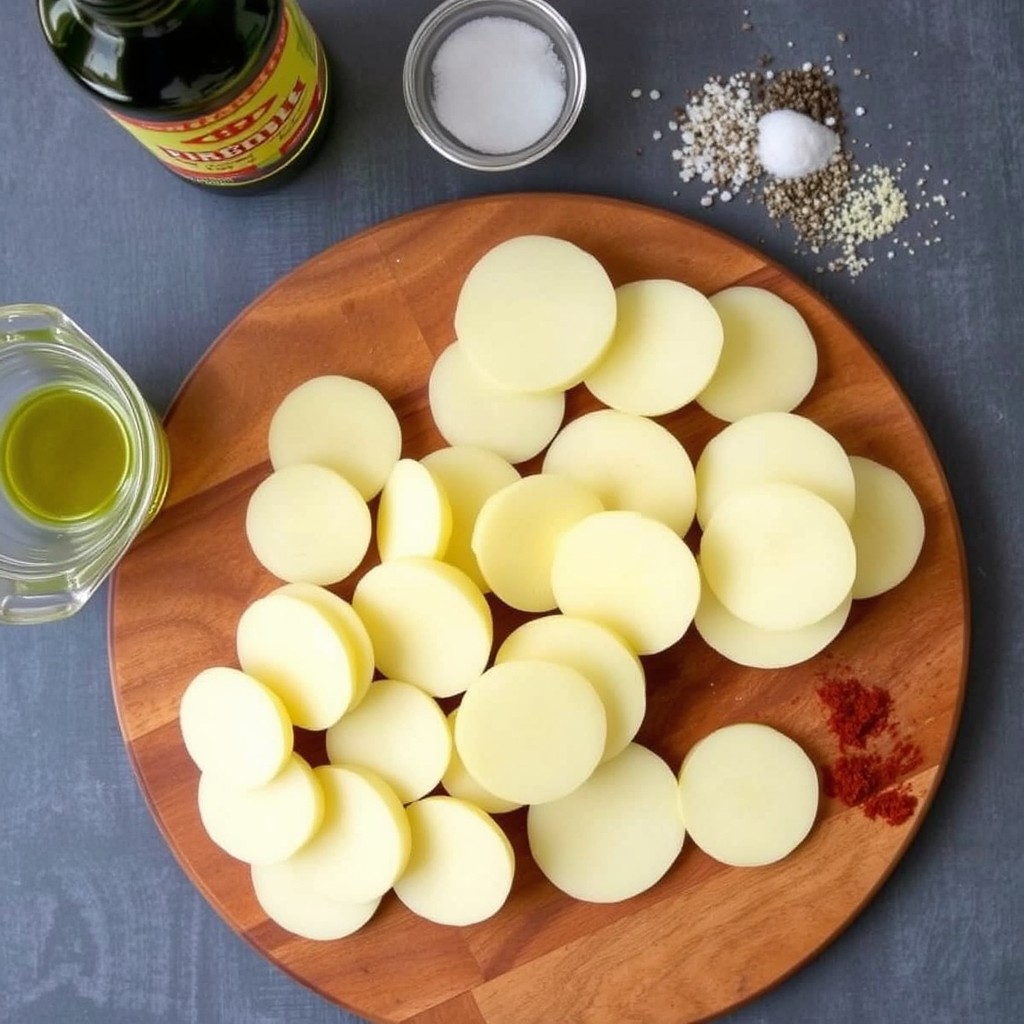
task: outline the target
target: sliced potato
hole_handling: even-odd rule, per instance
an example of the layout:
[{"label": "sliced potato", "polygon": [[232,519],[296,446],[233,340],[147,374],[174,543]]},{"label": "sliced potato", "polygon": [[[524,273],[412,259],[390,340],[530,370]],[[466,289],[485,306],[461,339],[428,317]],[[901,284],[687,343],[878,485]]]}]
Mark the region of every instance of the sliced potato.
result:
[{"label": "sliced potato", "polygon": [[696,464],[697,517],[702,527],[706,527],[719,503],[731,494],[763,483],[780,482],[794,484],[816,493],[835,507],[847,522],[852,518],[855,498],[855,483],[849,459],[839,442],[829,433],[810,419],[795,414],[769,412],[746,417],[725,428],[708,442]]},{"label": "sliced potato", "polygon": [[354,590],[353,605],[370,634],[378,667],[385,676],[414,684],[435,697],[448,697],[462,692],[484,669],[489,658],[493,636],[491,612],[485,598],[465,574],[442,562],[418,558],[404,558],[383,563],[367,572]]},{"label": "sliced potato", "polygon": [[603,754],[606,735],[606,718],[603,704],[589,681],[574,669],[551,662],[528,660],[506,662],[487,671],[470,687],[463,698],[455,724],[455,745],[466,768],[487,790],[507,800],[527,804],[557,799],[573,791],[589,777]]},{"label": "sliced potato", "polygon": [[612,342],[599,363],[585,378],[585,386],[603,403],[621,411],[649,416],[667,414],[687,404],[707,385],[718,363],[723,341],[722,325],[716,310],[702,293],[680,282],[669,280],[643,280],[620,286],[616,291],[617,321]]},{"label": "sliced potato", "polygon": [[180,701],[179,722],[186,749],[201,772],[213,776],[234,787],[249,788],[266,784],[283,768],[293,750],[292,722],[282,701],[272,690],[256,679],[234,668],[214,667],[200,672],[188,685]]},{"label": "sliced potato", "polygon": [[696,498],[694,470],[686,450],[673,434],[652,419],[607,409],[586,414],[568,423],[554,439],[544,458],[543,472],[559,474],[574,479],[594,492],[607,510],[631,510],[661,521],[683,536],[693,521]]},{"label": "sliced potato", "polygon": [[682,815],[688,834],[705,853],[723,863],[740,867],[772,864],[791,853],[807,837],[817,816],[819,796],[817,768],[799,745],[783,734],[763,724],[743,723],[722,727],[698,742],[685,757],[679,775],[679,796]]},{"label": "sliced potato", "polygon": [[504,904],[510,892],[514,874],[515,860],[513,849],[501,828],[481,808],[449,796],[433,796],[413,803],[407,809],[411,831],[411,852],[407,868],[395,884],[395,894],[415,914],[439,924],[463,926],[480,922],[494,915]]},{"label": "sliced potato", "polygon": [[798,630],[817,622],[834,612],[850,594],[856,570],[856,554],[849,528],[834,506],[817,495],[789,483],[768,483],[733,494],[720,503],[702,535],[700,553],[703,576],[721,603],[735,616],[764,630]]},{"label": "sliced potato", "polygon": [[814,339],[804,319],[794,307],[770,291],[756,287],[735,286],[712,295],[710,301],[720,317],[724,332],[724,342],[718,366],[710,381],[697,397],[697,402],[712,416],[731,422],[753,414],[771,411],[788,412],[797,407],[810,391],[817,375],[818,359]]},{"label": "sliced potato", "polygon": [[305,760],[293,752],[283,768],[270,782],[255,788],[240,788],[223,783],[215,776],[202,774],[199,781],[198,800],[200,819],[211,840],[233,857],[249,864],[269,864],[283,861],[290,857],[311,838],[320,826],[324,815],[324,795],[319,782]]},{"label": "sliced potato", "polygon": [[495,655],[495,664],[518,660],[537,659],[566,665],[580,672],[594,687],[605,708],[607,723],[606,740],[602,760],[606,761],[620,753],[636,734],[643,720],[646,707],[646,692],[644,671],[639,659],[622,638],[606,627],[592,621],[558,614],[532,620],[519,627],[508,636]]},{"label": "sliced potato", "polygon": [[526,235],[509,239],[491,249],[472,267],[460,291],[455,313],[455,331],[467,357],[484,377],[498,387],[515,392],[540,392],[565,390],[577,384],[598,361],[611,341],[616,319],[616,295],[605,271],[595,258],[569,242],[548,236]]},{"label": "sliced potato", "polygon": [[275,470],[296,464],[314,463],[332,469],[352,483],[367,502],[379,492],[400,455],[402,441],[400,424],[392,408],[378,390],[359,380],[337,375],[325,375],[308,380],[291,391],[279,405],[272,418],[269,433],[270,460]]},{"label": "sliced potato", "polygon": [[295,464],[278,470],[259,484],[248,502],[245,527],[248,540],[255,557],[270,573],[285,581],[325,585],[342,581],[360,564],[369,547],[372,525],[368,507],[354,486],[333,470],[314,464]]},{"label": "sliced potato", "polygon": [[245,609],[237,625],[236,648],[242,669],[269,687],[283,702],[293,723],[301,728],[315,730],[329,727],[348,710],[359,693],[361,685],[359,654],[350,634],[335,627],[331,619],[307,601],[293,595],[276,592],[254,602]]},{"label": "sliced potato", "polygon": [[427,794],[437,785],[449,763],[452,741],[445,715],[435,700],[418,687],[396,680],[380,680],[372,685],[361,703],[327,730],[326,739],[327,752],[331,763],[364,767],[374,772],[393,789],[404,805]]},{"label": "sliced potato", "polygon": [[856,483],[856,500],[851,529],[857,553],[857,572],[853,587],[853,598],[864,598],[876,596],[896,586],[908,576],[916,563],[923,546],[925,531],[924,514],[910,485],[895,471],[865,457],[851,455],[850,460]]},{"label": "sliced potato", "polygon": [[630,743],[616,757],[597,768],[591,777],[572,793],[560,799],[530,808],[527,819],[530,850],[541,871],[555,886],[576,899],[602,903],[624,901],[650,888],[665,875],[683,848],[685,831],[679,806],[676,776],[666,763],[646,748]]},{"label": "sliced potato", "polygon": [[550,611],[556,606],[551,586],[551,566],[558,540],[567,529],[585,517],[601,510],[603,506],[593,491],[568,478],[549,473],[524,478],[491,496],[480,510],[473,533],[472,548],[484,577],[496,596],[513,607],[528,612]]},{"label": "sliced potato", "polygon": [[436,478],[449,499],[452,516],[452,529],[444,560],[462,571],[484,592],[489,591],[471,547],[472,534],[480,509],[491,495],[520,479],[518,471],[500,456],[491,451],[475,446],[453,446],[430,453],[421,460]]},{"label": "sliced potato", "polygon": [[535,456],[546,447],[557,432],[564,416],[565,392],[517,393],[498,388],[481,375],[466,356],[461,345],[456,341],[439,355],[430,374],[428,393],[431,412],[438,430],[450,445],[474,445],[493,451],[512,463],[523,462]]},{"label": "sliced potato", "polygon": [[707,644],[724,657],[738,664],[761,669],[774,669],[796,665],[813,657],[825,649],[838,635],[847,621],[852,604],[851,594],[831,613],[816,622],[796,630],[767,630],[753,625],[730,613],[718,599],[711,587],[705,584],[701,590],[701,595],[694,622],[696,630]]},{"label": "sliced potato", "polygon": [[396,463],[381,493],[377,517],[377,546],[382,561],[403,557],[416,556],[434,559],[443,557],[451,534],[452,518],[450,505],[445,492],[428,468],[416,460],[404,459]]},{"label": "sliced potato", "polygon": [[352,655],[353,695],[347,711],[358,705],[364,697],[373,678],[375,663],[372,643],[364,624],[347,601],[325,588],[310,584],[294,583],[281,586],[274,592],[294,597],[307,602],[317,609],[327,618],[338,633],[347,638]]},{"label": "sliced potato", "polygon": [[552,568],[552,587],[559,609],[567,615],[590,619],[618,633],[638,654],[651,654],[666,649],[681,638],[692,621],[699,600],[700,578],[694,558],[684,541],[664,524],[634,512],[603,512],[587,517],[565,533],[557,547]]},{"label": "sliced potato", "polygon": [[377,898],[392,887],[405,868],[409,855],[410,835],[407,815],[397,796],[378,776],[368,770],[352,766],[328,765],[316,768],[314,773],[324,792],[324,821],[312,839],[291,857],[289,863],[302,885],[342,903],[365,903]]},{"label": "sliced potato", "polygon": [[252,865],[251,878],[257,901],[269,918],[287,931],[298,936],[316,941],[331,941],[347,937],[362,928],[373,916],[382,900],[378,898],[360,903],[345,902],[329,898],[304,884],[301,875],[295,871],[293,864],[288,861],[271,865]]},{"label": "sliced potato", "polygon": [[[474,779],[465,767],[453,740],[451,748],[450,760],[442,780],[442,786],[449,795],[469,802],[490,814],[503,813],[518,809],[522,804],[502,799],[489,792]],[[449,713],[447,720],[449,728],[453,736],[458,713],[457,707]]]}]

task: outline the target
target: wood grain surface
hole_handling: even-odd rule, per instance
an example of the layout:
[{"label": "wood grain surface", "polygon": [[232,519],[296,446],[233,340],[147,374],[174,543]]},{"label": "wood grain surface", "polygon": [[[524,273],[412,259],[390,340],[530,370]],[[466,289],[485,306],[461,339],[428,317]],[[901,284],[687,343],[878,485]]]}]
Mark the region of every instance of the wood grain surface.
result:
[{"label": "wood grain surface", "polygon": [[[966,580],[958,524],[943,474],[922,426],[898,387],[863,339],[807,286],[751,249],[679,216],[623,202],[590,196],[530,194],[456,202],[391,221],[329,249],[280,281],[228,327],[186,381],[166,418],[174,472],[166,506],[118,568],[111,587],[109,639],[112,682],[123,736],[154,817],[185,871],[227,922],[272,961],[323,996],[376,1021],[517,1024],[696,1021],[725,1011],[785,978],[838,934],[878,889],[910,842],[935,791],[951,747],[963,697],[968,631]],[[371,924],[348,940],[317,944],[291,936],[266,919],[252,895],[247,867],[232,860],[204,836],[196,808],[197,772],[184,750],[176,720],[178,700],[193,675],[206,666],[235,663],[234,627],[246,604],[279,585],[251,556],[242,530],[248,496],[270,470],[265,440],[271,412],[291,388],[317,373],[344,373],[373,383],[393,403],[403,422],[405,456],[415,458],[443,445],[429,414],[425,387],[433,358],[450,342],[457,289],[473,262],[495,243],[522,232],[554,234],[579,244],[601,260],[615,284],[648,277],[675,277],[709,293],[737,282],[769,288],[795,305],[811,325],[820,353],[819,381],[800,410],[834,433],[849,453],[875,457],[906,476],[924,507],[928,536],[912,577],[886,596],[855,603],[848,625],[829,651],[804,665],[780,671],[751,670],[725,662],[691,632],[670,651],[647,659],[648,711],[639,738],[676,768],[692,743],[718,726],[737,721],[761,721],[786,731],[824,765],[838,753],[815,689],[827,672],[844,671],[890,690],[902,729],[923,750],[923,765],[907,781],[921,802],[912,821],[895,828],[824,798],[818,824],[795,854],[773,867],[740,870],[714,863],[689,842],[668,875],[649,892],[618,905],[576,903],[550,886],[528,856],[524,811],[500,817],[518,854],[515,885],[507,906],[490,920],[469,928],[444,928],[416,918],[390,895]],[[693,460],[721,424],[692,406],[661,420],[684,441]],[[570,394],[569,417],[597,406],[581,388]],[[496,643],[522,618],[496,608]],[[298,748],[323,761],[321,738],[306,735]],[[356,575],[337,590],[350,597]]]}]

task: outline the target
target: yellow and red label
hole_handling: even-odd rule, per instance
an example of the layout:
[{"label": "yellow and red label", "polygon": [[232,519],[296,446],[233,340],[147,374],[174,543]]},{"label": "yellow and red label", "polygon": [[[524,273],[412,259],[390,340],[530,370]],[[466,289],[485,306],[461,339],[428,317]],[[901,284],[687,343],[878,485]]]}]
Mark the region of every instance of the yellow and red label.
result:
[{"label": "yellow and red label", "polygon": [[145,120],[110,112],[113,117],[170,170],[194,183],[228,187],[252,183],[268,178],[294,159],[313,135],[323,118],[328,85],[326,59],[316,34],[293,0],[285,0],[278,34],[266,64],[250,85],[227,105],[193,120],[174,122]]}]

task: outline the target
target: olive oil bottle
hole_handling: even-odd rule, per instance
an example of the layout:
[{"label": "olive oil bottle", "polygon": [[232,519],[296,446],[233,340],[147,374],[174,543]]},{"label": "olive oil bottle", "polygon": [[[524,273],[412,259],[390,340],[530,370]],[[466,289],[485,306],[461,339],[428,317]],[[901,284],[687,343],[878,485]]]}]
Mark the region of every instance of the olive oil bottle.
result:
[{"label": "olive oil bottle", "polygon": [[326,131],[331,87],[328,64],[321,43],[294,0],[37,0],[40,19],[48,44],[69,74],[169,170],[192,183],[229,193],[250,190],[282,182],[307,161]]}]

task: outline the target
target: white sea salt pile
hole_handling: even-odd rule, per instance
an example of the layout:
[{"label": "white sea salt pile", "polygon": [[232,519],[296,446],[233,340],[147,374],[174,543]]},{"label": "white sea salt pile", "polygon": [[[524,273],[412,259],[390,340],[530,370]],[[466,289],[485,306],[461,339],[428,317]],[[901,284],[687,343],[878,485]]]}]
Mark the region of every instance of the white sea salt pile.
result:
[{"label": "white sea salt pile", "polygon": [[779,109],[763,114],[758,123],[757,153],[761,165],[766,172],[779,179],[801,178],[824,169],[840,146],[839,136],[830,128],[799,112],[787,109]]},{"label": "white sea salt pile", "polygon": [[566,71],[549,36],[543,30],[512,17],[486,16],[470,20],[454,30],[440,46],[432,64],[434,109],[440,123],[466,146],[485,154],[510,154],[527,148],[544,136],[557,121],[566,101]]}]

